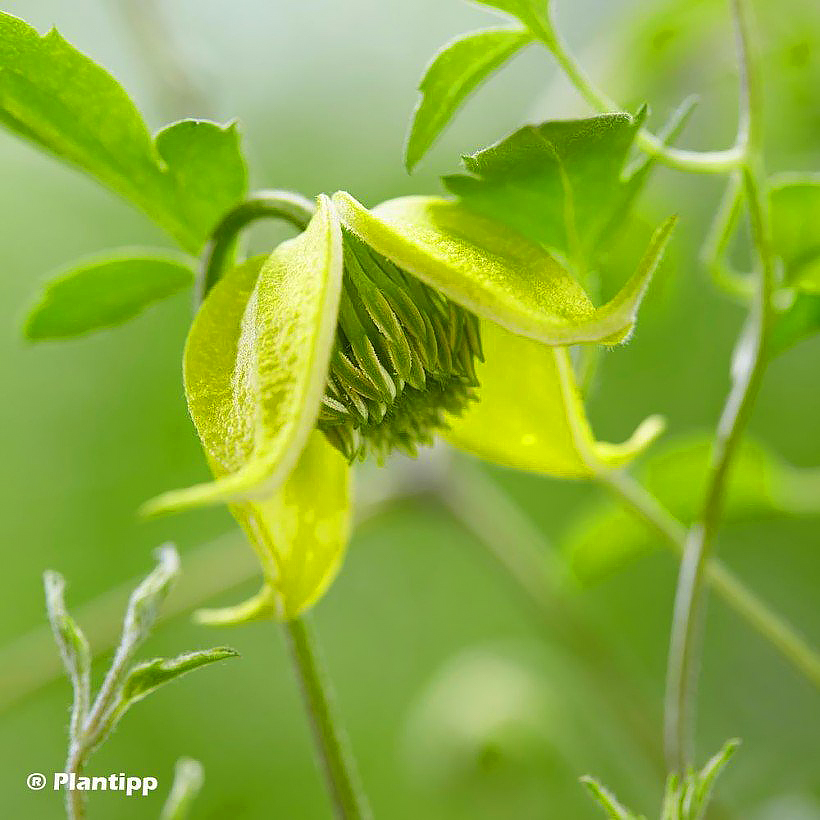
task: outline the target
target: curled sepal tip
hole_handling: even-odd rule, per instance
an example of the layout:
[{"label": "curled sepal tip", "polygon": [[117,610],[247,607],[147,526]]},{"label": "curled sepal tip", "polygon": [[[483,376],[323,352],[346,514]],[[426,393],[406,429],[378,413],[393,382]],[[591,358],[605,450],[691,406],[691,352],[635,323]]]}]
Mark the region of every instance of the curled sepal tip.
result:
[{"label": "curled sepal tip", "polygon": [[348,542],[351,525],[350,468],[343,456],[331,446],[320,432],[314,430],[295,468],[272,497],[264,501],[231,504],[231,509],[258,555],[263,569],[264,581],[262,589],[248,601],[232,607],[197,612],[197,621],[211,625],[232,625],[265,618],[289,620],[301,614],[320,598],[337,574]]},{"label": "curled sepal tip", "polygon": [[339,192],[333,196],[343,225],[388,259],[479,316],[497,323],[511,331],[549,345],[569,345],[579,343],[617,344],[630,334],[642,297],[660,259],[674,224],[674,217],[658,228],[636,273],[610,302],[596,309],[580,285],[549,251],[500,223],[472,211],[456,201],[434,197],[413,196],[390,200],[369,211],[346,192]]},{"label": "curled sepal tip", "polygon": [[622,444],[610,444],[596,441],[587,419],[567,350],[562,347],[548,347],[511,333],[486,320],[481,327],[486,355],[484,363],[478,366],[477,374],[482,386],[479,400],[471,405],[461,417],[452,417],[448,437],[455,445],[484,459],[506,466],[553,476],[568,478],[590,477],[600,470],[625,465],[645,449],[663,429],[663,420],[655,416],[646,419],[628,441]]},{"label": "curled sepal tip", "polygon": [[185,388],[190,412],[217,481],[167,493],[145,506],[148,513],[213,503],[265,499],[273,494],[293,468],[317,419],[335,335],[343,269],[341,231],[336,213],[328,198],[320,195],[317,210],[304,233],[279,245],[269,257],[255,257],[226,274],[209,293],[190,330],[184,357]]},{"label": "curled sepal tip", "polygon": [[276,604],[276,599],[273,589],[265,582],[259,592],[244,602],[226,607],[201,609],[194,612],[194,620],[201,625],[212,626],[232,626],[268,618],[275,617],[277,609]]}]

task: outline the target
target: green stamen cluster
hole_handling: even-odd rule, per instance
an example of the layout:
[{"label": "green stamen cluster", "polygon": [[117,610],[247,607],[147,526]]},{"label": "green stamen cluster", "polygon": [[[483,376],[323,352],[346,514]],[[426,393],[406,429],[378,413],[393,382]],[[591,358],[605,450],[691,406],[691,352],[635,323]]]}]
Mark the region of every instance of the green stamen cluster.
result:
[{"label": "green stamen cluster", "polygon": [[483,361],[478,322],[476,317],[392,264],[347,231],[344,236],[344,275],[335,346],[318,423],[328,440],[351,461],[372,454],[382,461],[394,448],[414,456],[418,446],[432,443],[433,434],[447,427],[446,415],[461,413],[474,397],[473,388],[478,386],[473,359]]}]

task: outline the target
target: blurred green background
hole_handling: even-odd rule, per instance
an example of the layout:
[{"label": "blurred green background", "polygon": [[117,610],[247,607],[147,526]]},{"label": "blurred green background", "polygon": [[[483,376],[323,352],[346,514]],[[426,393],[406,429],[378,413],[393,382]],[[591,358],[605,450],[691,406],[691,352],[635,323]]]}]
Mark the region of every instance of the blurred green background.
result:
[{"label": "blurred green background", "polygon": [[[172,539],[183,553],[183,578],[170,604],[212,587],[209,603],[233,603],[256,589],[249,573],[249,552],[238,535],[224,537],[205,565],[201,546],[234,529],[228,514],[218,510],[140,522],[134,510],[158,491],[202,480],[207,472],[183,403],[179,358],[192,305],[188,294],[169,300],[122,328],[69,343],[26,346],[20,339],[21,316],[47,274],[84,254],[125,245],[170,245],[146,219],[73,172],[0,132],[0,308],[2,312],[3,590],[0,613],[0,784],[4,817],[61,817],[58,795],[26,791],[25,774],[62,769],[69,694],[67,681],[50,673],[57,655],[43,631],[42,570],[56,568],[69,579],[68,603],[100,641],[117,624],[121,597],[97,599],[148,569],[153,546]],[[593,772],[640,812],[655,815],[661,783],[600,694],[610,682],[590,680],[544,628],[478,542],[432,503],[398,503],[367,522],[353,541],[343,572],[313,617],[375,813],[381,818],[596,818],[576,777]],[[456,168],[459,155],[499,138],[523,122],[585,112],[544,52],[532,48],[480,92],[412,178],[402,171],[401,150],[419,76],[437,47],[454,35],[495,21],[486,11],[456,0],[148,1],[130,0],[7,0],[2,7],[44,30],[53,25],[122,80],[154,127],[188,114],[240,120],[255,186],[290,188],[308,194],[345,188],[369,203],[401,193],[438,191],[437,176]],[[281,636],[267,623],[215,633],[181,615],[167,620],[145,648],[146,658],[224,642],[239,648],[243,659],[193,675],[138,706],[89,766],[93,773],[152,774],[167,791],[175,758],[184,754],[203,761],[207,781],[194,815],[203,818],[322,818],[330,814]],[[728,363],[743,311],[714,288],[697,262],[698,247],[720,193],[719,180],[658,171],[641,207],[650,222],[676,210],[682,217],[672,252],[649,296],[632,343],[606,354],[588,407],[598,436],[618,441],[651,411],[669,418],[669,435],[712,429],[728,386]],[[719,789],[725,816],[761,820],[820,819],[820,714],[815,691],[719,600],[709,604],[698,737],[700,758],[734,735],[744,740]],[[693,147],[721,147],[733,137],[736,74],[726,5],[719,0],[555,1],[563,31],[610,92],[631,105],[648,100],[656,127],[683,96],[694,91],[703,98],[683,140]],[[658,734],[675,560],[661,550],[572,595],[605,644],[620,659],[643,701],[635,701]],[[758,4],[764,41],[770,166],[774,170],[817,168],[820,127],[820,13],[813,0]],[[760,514],[727,526],[721,533],[720,554],[750,586],[815,642],[820,642],[818,520]],[[796,467],[820,465],[820,338],[797,345],[771,365],[751,426],[754,434]],[[490,476],[532,517],[546,544],[557,545],[579,510],[600,493],[595,487],[488,469]],[[161,799],[94,795],[91,817],[156,817]],[[260,251],[284,233],[268,227],[253,232]],[[90,602],[96,624],[83,619],[81,605]]]}]

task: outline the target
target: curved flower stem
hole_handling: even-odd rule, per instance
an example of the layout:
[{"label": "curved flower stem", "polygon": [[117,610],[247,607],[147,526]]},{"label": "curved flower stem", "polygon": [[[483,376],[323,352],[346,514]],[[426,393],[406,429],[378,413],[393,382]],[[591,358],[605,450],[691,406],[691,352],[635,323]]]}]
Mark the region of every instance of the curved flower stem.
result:
[{"label": "curved flower stem", "polygon": [[236,249],[237,240],[241,231],[255,221],[267,218],[276,218],[288,222],[301,231],[305,229],[316,208],[311,200],[292,192],[280,190],[263,190],[254,193],[226,214],[212,232],[211,239],[205,252],[197,302],[202,301],[224,271]]},{"label": "curved flower stem", "polygon": [[[303,619],[295,618],[283,623],[294,668],[297,674],[316,747],[336,814],[342,820],[365,820],[371,813],[358,782],[358,773],[340,722],[332,707],[329,683],[320,666],[314,637]],[[266,218],[283,219],[301,231],[305,229],[315,210],[312,201],[292,192],[267,190],[252,194],[227,214],[215,228],[205,255],[198,304],[220,278],[235,251],[240,232],[255,220]]]},{"label": "curved flower stem", "polygon": [[314,636],[303,618],[295,618],[283,624],[295,670],[298,675],[300,687],[317,749],[319,753],[333,803],[336,816],[344,820],[357,820],[371,817],[370,809],[359,785],[356,769],[347,739],[334,712],[329,684],[320,664]]},{"label": "curved flower stem", "polygon": [[775,267],[770,238],[763,165],[760,147],[761,118],[756,60],[751,47],[745,0],[733,0],[742,81],[741,114],[738,143],[744,150],[743,183],[752,230],[752,241],[758,257],[759,273],[756,296],[733,363],[733,383],[721,416],[714,443],[706,493],[700,516],[688,534],[676,594],[668,665],[665,711],[665,740],[670,767],[682,773],[691,758],[691,739],[697,684],[697,670],[700,653],[704,570],[712,550],[722,513],[724,496],[731,465],[760,387],[766,364],[768,340],[772,323],[771,299],[775,281]]},{"label": "curved flower stem", "polygon": [[[713,558],[705,563],[705,580],[724,601],[730,607],[765,639],[798,671],[820,689],[820,655],[795,631],[793,627],[743,584],[724,564]],[[639,518],[651,528],[681,556],[686,548],[687,538],[686,528],[659,503],[657,499],[627,473],[606,471],[596,478]]]},{"label": "curved flower stem", "polygon": [[[722,174],[739,168],[743,163],[745,155],[741,145],[718,151],[696,151],[679,149],[665,145],[663,140],[645,128],[641,128],[637,135],[637,144],[646,152],[665,164],[676,169],[693,173]],[[549,50],[568,79],[588,104],[600,112],[619,111],[620,107],[594,84],[559,35],[554,25],[548,20],[546,25],[533,32],[545,47]]]}]

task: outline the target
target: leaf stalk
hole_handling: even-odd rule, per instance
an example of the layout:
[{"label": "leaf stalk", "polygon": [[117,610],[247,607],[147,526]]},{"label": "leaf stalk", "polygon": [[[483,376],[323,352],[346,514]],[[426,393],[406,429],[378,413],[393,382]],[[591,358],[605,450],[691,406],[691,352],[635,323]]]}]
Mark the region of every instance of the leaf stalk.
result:
[{"label": "leaf stalk", "polygon": [[[698,151],[674,148],[665,144],[664,140],[645,128],[640,128],[635,141],[644,151],[668,166],[681,171],[704,174],[721,174],[736,170],[743,165],[745,154],[742,146],[736,145],[724,150]],[[551,19],[547,18],[534,33],[537,38],[550,52],[567,78],[587,103],[594,109],[601,112],[620,111],[621,107],[595,85],[558,33]]]},{"label": "leaf stalk", "polygon": [[221,276],[235,254],[238,238],[241,231],[255,221],[266,218],[276,218],[288,222],[300,231],[305,230],[315,210],[314,202],[290,191],[276,190],[263,190],[252,194],[224,216],[214,229],[205,252],[202,273],[196,298],[197,304],[201,302]]}]

